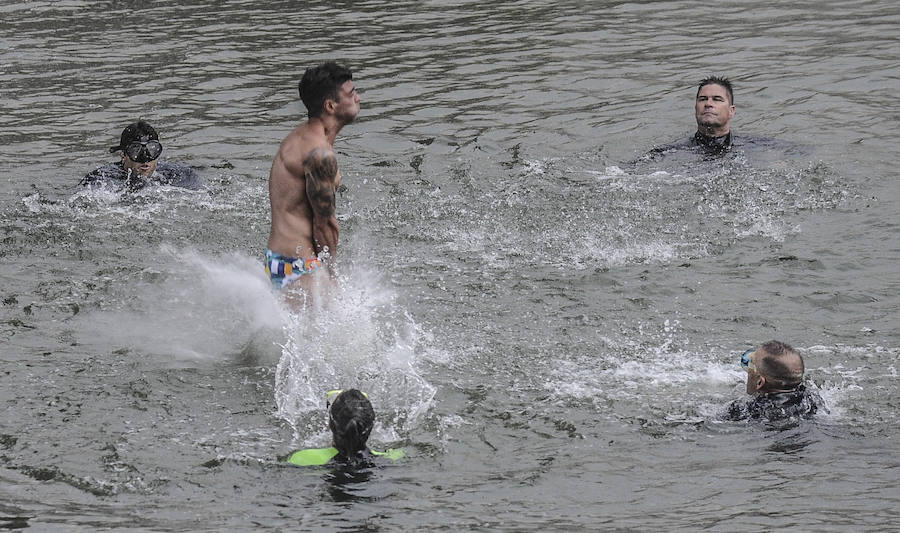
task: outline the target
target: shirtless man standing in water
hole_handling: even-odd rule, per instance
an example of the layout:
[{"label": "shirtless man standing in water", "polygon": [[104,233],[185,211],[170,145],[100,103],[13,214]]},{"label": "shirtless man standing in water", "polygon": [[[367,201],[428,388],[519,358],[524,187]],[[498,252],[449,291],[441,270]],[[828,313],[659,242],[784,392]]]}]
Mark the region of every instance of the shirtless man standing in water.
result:
[{"label": "shirtless man standing in water", "polygon": [[306,70],[299,84],[299,95],[308,112],[308,119],[297,127],[282,141],[271,168],[269,182],[271,213],[271,228],[267,246],[265,262],[266,271],[276,289],[302,289],[304,296],[308,296],[317,275],[310,275],[325,266],[331,281],[334,277],[334,260],[337,252],[339,229],[335,213],[335,196],[341,180],[334,147],[336,137],[343,126],[352,122],[360,111],[360,100],[352,81],[352,74],[348,69],[333,62],[328,62]]}]

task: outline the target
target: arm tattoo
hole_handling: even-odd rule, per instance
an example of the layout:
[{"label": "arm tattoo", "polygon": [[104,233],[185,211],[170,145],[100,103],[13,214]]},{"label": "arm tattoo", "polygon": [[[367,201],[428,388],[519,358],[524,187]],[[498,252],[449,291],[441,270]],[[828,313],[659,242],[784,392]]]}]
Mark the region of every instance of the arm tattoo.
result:
[{"label": "arm tattoo", "polygon": [[335,154],[319,149],[311,152],[304,162],[307,196],[315,216],[326,218],[333,217],[335,212],[335,183],[337,179],[338,168]]}]

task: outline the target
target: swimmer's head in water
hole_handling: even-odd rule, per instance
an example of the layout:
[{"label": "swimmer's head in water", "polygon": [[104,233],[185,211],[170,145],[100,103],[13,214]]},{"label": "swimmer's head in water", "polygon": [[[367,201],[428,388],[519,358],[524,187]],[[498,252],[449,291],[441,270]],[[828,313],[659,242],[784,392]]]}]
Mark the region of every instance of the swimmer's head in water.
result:
[{"label": "swimmer's head in water", "polygon": [[330,61],[315,67],[307,68],[298,86],[300,98],[307,109],[309,118],[319,117],[323,112],[326,100],[340,100],[339,89],[348,81],[352,81],[352,74],[349,69],[334,62]]},{"label": "swimmer's head in water", "polygon": [[752,394],[766,392],[781,392],[794,390],[801,384],[805,368],[802,356],[792,347],[784,343],[772,340],[753,350],[748,350],[742,354],[740,361],[742,368],[748,373],[747,386],[747,393]]},{"label": "swimmer's head in water", "polygon": [[121,152],[124,166],[130,178],[139,176],[145,178],[151,176],[156,169],[157,161],[163,149],[157,133],[153,127],[142,120],[129,125],[122,132],[119,145],[110,148],[110,152]]},{"label": "swimmer's head in water", "polygon": [[343,391],[330,391],[329,396],[329,427],[333,434],[334,447],[345,457],[353,457],[359,452],[365,450],[367,441],[374,425],[375,415],[374,410],[366,395],[357,389],[351,389]]},{"label": "swimmer's head in water", "polygon": [[[329,409],[339,395],[345,391],[342,389],[335,389],[327,392],[326,395],[326,408]],[[362,395],[368,398],[368,393],[360,391]]]},{"label": "swimmer's head in water", "polygon": [[701,81],[697,93],[695,103],[695,116],[699,132],[710,137],[722,137],[730,133],[730,123],[735,114],[736,109],[733,103],[733,94],[730,83],[726,78],[710,77]]},{"label": "swimmer's head in water", "polygon": [[698,96],[703,88],[708,85],[718,85],[724,88],[727,94],[729,105],[734,105],[734,100],[732,84],[727,78],[718,76],[710,76],[700,81],[697,92]]},{"label": "swimmer's head in water", "polygon": [[[124,129],[121,135],[119,144],[110,148],[111,153],[122,151],[135,161],[144,162],[152,160],[158,158],[162,150],[158,134],[154,128],[148,123],[142,120],[131,124]],[[146,154],[141,155],[141,151],[146,151]],[[139,160],[149,157],[146,161]]]}]

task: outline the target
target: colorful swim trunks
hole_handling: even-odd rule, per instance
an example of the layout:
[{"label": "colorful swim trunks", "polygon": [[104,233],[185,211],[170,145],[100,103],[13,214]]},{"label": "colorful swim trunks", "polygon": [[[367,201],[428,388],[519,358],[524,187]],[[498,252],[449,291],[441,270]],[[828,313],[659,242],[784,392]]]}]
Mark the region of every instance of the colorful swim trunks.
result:
[{"label": "colorful swim trunks", "polygon": [[277,289],[281,289],[293,281],[323,266],[323,262],[317,258],[303,259],[284,256],[267,249],[265,257],[265,269],[273,285]]}]

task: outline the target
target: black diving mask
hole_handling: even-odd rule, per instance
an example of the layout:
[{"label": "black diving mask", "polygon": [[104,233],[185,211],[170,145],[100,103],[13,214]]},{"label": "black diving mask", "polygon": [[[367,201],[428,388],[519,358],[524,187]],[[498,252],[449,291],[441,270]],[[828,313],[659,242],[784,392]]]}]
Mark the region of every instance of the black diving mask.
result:
[{"label": "black diving mask", "polygon": [[137,140],[130,142],[124,149],[124,153],[133,161],[140,163],[146,163],[157,159],[160,155],[163,148],[161,144],[158,140],[151,140],[148,136],[144,136]]}]

